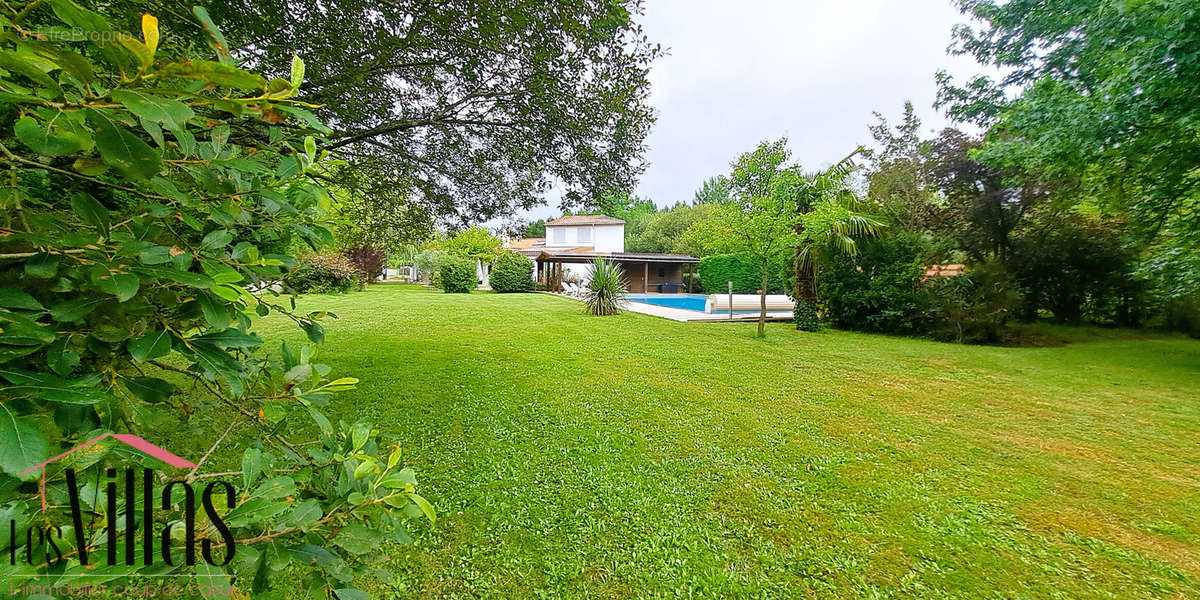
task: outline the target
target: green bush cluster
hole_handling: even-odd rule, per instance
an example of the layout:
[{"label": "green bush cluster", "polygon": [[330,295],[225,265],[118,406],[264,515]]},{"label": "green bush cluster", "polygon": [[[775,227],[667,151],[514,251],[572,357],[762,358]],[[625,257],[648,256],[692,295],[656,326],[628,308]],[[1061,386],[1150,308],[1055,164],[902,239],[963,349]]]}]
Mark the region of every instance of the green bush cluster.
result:
[{"label": "green bush cluster", "polygon": [[826,316],[835,327],[889,333],[913,333],[918,331],[928,306],[927,292],[922,288],[921,279],[924,272],[920,239],[914,235],[906,234],[862,243],[860,254],[856,257],[840,254],[832,255],[820,274],[819,295],[826,300]]},{"label": "green bush cluster", "polygon": [[533,291],[533,263],[527,258],[517,253],[509,251],[501,254],[494,264],[492,268],[489,280],[493,290],[503,293]]},{"label": "green bush cluster", "polygon": [[972,265],[968,272],[954,277],[939,277],[924,281],[923,239],[910,233],[864,243],[858,257],[833,256],[823,269],[819,288],[826,307],[826,315],[835,327],[873,332],[924,335],[936,339],[961,343],[992,343],[1000,340],[1005,325],[1017,315],[1021,300],[1012,276],[996,261]]},{"label": "green bush cluster", "polygon": [[438,269],[438,282],[443,291],[449,293],[470,293],[478,284],[474,262],[467,259],[455,256],[447,256]]},{"label": "green bush cluster", "polygon": [[929,304],[921,329],[934,339],[964,343],[994,343],[1001,340],[1004,328],[1016,315],[1021,299],[1020,295],[1014,288],[1012,277],[1000,263],[994,261],[975,265],[968,272],[958,276],[932,279],[927,286]]},{"label": "green bush cluster", "polygon": [[[698,266],[698,273],[701,286],[710,293],[721,293],[727,291],[727,282],[733,281],[733,293],[750,294],[757,293],[762,284],[762,271],[760,265],[740,254],[722,254],[702,258]],[[791,270],[790,256],[783,254],[778,258],[769,265],[767,292],[771,294],[781,294],[790,292],[787,288]]]},{"label": "green bush cluster", "polygon": [[357,267],[344,255],[337,253],[320,253],[307,258],[293,271],[284,278],[285,287],[296,293],[347,293],[361,288],[363,280]]}]

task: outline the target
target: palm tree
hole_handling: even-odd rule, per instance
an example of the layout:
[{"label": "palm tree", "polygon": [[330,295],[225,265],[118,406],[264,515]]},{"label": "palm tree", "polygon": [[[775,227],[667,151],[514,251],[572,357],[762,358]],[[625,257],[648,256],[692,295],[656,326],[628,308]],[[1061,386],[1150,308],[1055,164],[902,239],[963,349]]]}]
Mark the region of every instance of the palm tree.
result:
[{"label": "palm tree", "polygon": [[853,158],[863,151],[861,147],[843,159],[825,170],[803,174],[796,208],[804,215],[795,231],[803,240],[794,250],[794,297],[796,302],[817,303],[816,288],[819,275],[819,266],[823,257],[831,253],[858,254],[857,239],[879,237],[884,233],[886,226],[884,222],[862,211],[863,204],[852,187],[849,176],[858,168]]}]

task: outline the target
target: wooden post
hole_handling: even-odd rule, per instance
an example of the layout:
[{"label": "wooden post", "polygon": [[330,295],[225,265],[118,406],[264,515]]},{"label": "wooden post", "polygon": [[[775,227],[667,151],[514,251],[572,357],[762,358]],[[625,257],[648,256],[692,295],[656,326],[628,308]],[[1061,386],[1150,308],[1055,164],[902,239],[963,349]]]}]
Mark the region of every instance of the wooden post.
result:
[{"label": "wooden post", "polygon": [[689,294],[691,294],[693,289],[693,281],[695,277],[695,265],[690,263],[688,265],[688,284],[687,289]]},{"label": "wooden post", "polygon": [[649,293],[648,284],[649,264],[647,261],[644,265],[643,288],[643,293]]}]

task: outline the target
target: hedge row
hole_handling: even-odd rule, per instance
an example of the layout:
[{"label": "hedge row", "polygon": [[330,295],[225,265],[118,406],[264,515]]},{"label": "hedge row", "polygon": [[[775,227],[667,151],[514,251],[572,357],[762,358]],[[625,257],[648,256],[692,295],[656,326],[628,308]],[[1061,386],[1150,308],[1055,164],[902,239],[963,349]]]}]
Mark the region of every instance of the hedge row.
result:
[{"label": "hedge row", "polygon": [[[733,282],[733,293],[757,293],[762,284],[762,271],[759,264],[740,254],[725,254],[705,257],[699,262],[698,271],[701,286],[706,293],[721,293],[727,291],[727,282]],[[775,294],[790,293],[789,287],[792,268],[790,257],[785,254],[780,256],[768,266],[768,293]]]}]

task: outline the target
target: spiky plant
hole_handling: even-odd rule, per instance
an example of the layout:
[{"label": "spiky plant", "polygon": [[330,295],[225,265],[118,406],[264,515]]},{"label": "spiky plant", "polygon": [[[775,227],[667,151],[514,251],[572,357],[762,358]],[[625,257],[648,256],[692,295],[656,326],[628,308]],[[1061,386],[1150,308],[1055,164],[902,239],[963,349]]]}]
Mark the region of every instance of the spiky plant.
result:
[{"label": "spiky plant", "polygon": [[625,297],[628,292],[628,287],[623,271],[617,263],[597,257],[589,266],[588,281],[584,291],[584,298],[587,314],[599,316],[618,314],[625,303]]}]

